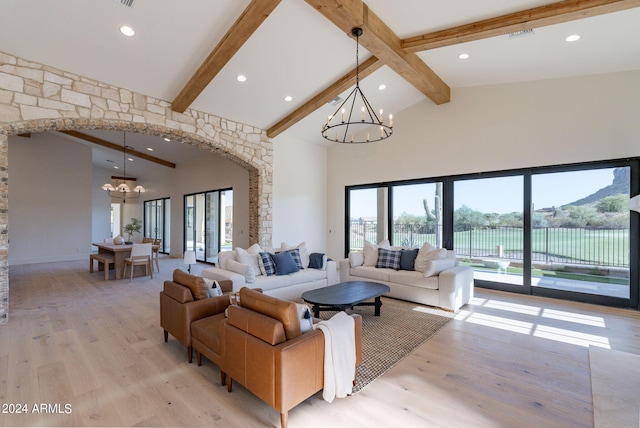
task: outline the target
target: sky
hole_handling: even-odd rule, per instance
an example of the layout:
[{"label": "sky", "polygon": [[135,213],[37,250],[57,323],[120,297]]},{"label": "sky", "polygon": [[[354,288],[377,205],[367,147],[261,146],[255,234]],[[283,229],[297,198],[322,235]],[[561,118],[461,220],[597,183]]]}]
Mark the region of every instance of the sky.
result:
[{"label": "sky", "polygon": [[[532,179],[534,209],[544,208],[558,207],[585,197],[612,183],[614,168],[599,169],[534,175]],[[459,181],[455,183],[454,191],[455,197],[454,208],[458,210],[463,204],[472,209],[486,213],[496,213],[501,214],[522,211],[523,197],[523,180],[521,176],[511,177],[487,178]],[[435,193],[435,183],[400,186],[394,187],[394,217],[404,212],[417,215],[425,215],[422,200],[426,197],[432,210]],[[376,217],[375,189],[352,191],[351,204],[352,217]]]}]

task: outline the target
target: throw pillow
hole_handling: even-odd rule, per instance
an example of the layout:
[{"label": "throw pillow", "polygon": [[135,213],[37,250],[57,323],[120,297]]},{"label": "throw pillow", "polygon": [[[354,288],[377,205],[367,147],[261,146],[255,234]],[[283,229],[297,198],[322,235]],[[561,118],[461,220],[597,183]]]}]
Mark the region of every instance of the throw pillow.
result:
[{"label": "throw pillow", "polygon": [[296,272],[299,270],[290,252],[284,252],[282,253],[277,253],[271,255],[276,268],[276,275],[285,275]]},{"label": "throw pillow", "polygon": [[400,269],[403,270],[413,271],[414,269],[415,261],[418,254],[418,249],[413,249],[409,250],[402,250],[400,257]]},{"label": "throw pillow", "polygon": [[258,259],[259,257],[259,253],[250,252],[241,248],[236,248],[236,261],[240,263],[249,265],[253,267],[257,276],[262,274],[259,263]]},{"label": "throw pillow", "polygon": [[323,253],[311,253],[308,267],[310,268],[319,269],[323,269],[323,265],[324,255]]},{"label": "throw pillow", "polygon": [[364,242],[364,250],[363,248],[364,256],[364,266],[375,266],[377,262],[378,256],[378,248],[389,248],[390,244],[388,240],[383,240],[377,246],[367,241]]},{"label": "throw pillow", "polygon": [[361,251],[354,251],[349,253],[349,257],[350,267],[355,267],[362,266],[364,263],[364,253]]},{"label": "throw pillow", "polygon": [[306,240],[295,246],[290,246],[286,244],[288,243],[282,242],[281,244],[280,253],[285,251],[295,249],[299,249],[302,268],[309,267],[309,257],[310,255],[306,245]]},{"label": "throw pillow", "polygon": [[305,333],[313,328],[313,321],[310,310],[307,304],[296,303],[299,317],[300,321],[300,325],[301,333]]},{"label": "throw pillow", "polygon": [[260,269],[263,275],[270,276],[275,274],[275,265],[271,256],[271,253],[265,252],[259,252],[260,262]]},{"label": "throw pillow", "polygon": [[430,260],[426,262],[425,268],[423,274],[424,277],[428,277],[432,276],[437,275],[443,271],[455,267],[456,259],[452,258],[441,258],[443,259]]},{"label": "throw pillow", "polygon": [[[284,252],[289,253],[291,254],[298,269],[298,270],[303,269],[304,269],[301,259],[300,249],[298,248],[294,248],[296,249],[292,249],[284,251]],[[308,267],[308,262],[307,265]]]},{"label": "throw pillow", "polygon": [[428,261],[446,257],[446,249],[439,249],[426,242],[420,249],[416,258],[414,266],[414,270],[418,271],[423,272]]},{"label": "throw pillow", "polygon": [[240,263],[234,260],[227,260],[227,270],[243,275],[247,284],[253,284],[255,281],[255,271],[253,267],[249,265]]},{"label": "throw pillow", "polygon": [[210,298],[212,297],[221,296],[223,293],[221,288],[216,280],[212,280],[210,279],[204,278],[204,281],[206,285],[206,290],[209,297]]},{"label": "throw pillow", "polygon": [[399,270],[400,266],[400,260],[401,250],[394,250],[383,248],[379,248],[379,255],[376,264],[376,268],[389,268]]}]

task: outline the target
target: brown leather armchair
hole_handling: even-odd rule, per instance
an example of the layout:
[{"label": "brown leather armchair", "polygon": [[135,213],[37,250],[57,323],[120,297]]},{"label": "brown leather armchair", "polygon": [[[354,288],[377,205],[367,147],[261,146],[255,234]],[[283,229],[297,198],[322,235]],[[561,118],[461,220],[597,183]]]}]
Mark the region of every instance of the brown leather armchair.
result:
[{"label": "brown leather armchair", "polygon": [[[295,303],[281,300],[243,287],[239,293],[241,306],[233,305],[229,306],[227,320],[222,324],[224,339],[222,370],[226,373],[227,390],[231,391],[234,379],[268,404],[280,412],[280,416],[282,428],[286,428],[288,421],[288,411],[322,389],[324,385],[324,351],[325,341],[323,332],[315,329],[301,334],[297,308]],[[356,365],[361,363],[361,342],[362,320],[359,315],[353,315],[355,323]]]},{"label": "brown leather armchair", "polygon": [[[173,274],[173,281],[164,281],[164,289],[160,293],[160,323],[164,331],[164,339],[167,343],[169,333],[186,346],[188,362],[192,363],[192,349],[191,322],[214,315],[223,313],[230,303],[229,295],[207,298],[205,286],[203,278],[189,274],[176,268]],[[218,281],[223,292],[231,292],[232,286],[232,281]]]}]

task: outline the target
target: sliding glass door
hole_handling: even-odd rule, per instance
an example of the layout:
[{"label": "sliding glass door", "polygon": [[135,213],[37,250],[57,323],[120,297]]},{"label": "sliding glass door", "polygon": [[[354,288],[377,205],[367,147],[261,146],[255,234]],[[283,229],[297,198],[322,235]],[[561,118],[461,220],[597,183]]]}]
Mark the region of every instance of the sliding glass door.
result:
[{"label": "sliding glass door", "polygon": [[159,239],[161,240],[160,251],[162,253],[170,253],[170,210],[171,204],[169,198],[162,198],[164,199],[153,200],[144,202],[144,236],[148,238]]},{"label": "sliding glass door", "polygon": [[489,178],[461,180],[454,182],[454,215],[453,219],[454,245],[457,256],[475,269],[475,279],[490,282],[521,286],[526,285],[523,275],[524,247],[524,216],[523,212],[524,180],[522,175],[505,177],[501,176]]},{"label": "sliding glass door", "polygon": [[231,189],[204,192],[185,196],[184,201],[184,225],[185,235],[184,249],[195,251],[197,260],[212,263],[216,263],[218,253],[222,250],[231,249],[233,244],[232,239],[233,225],[232,221],[233,207],[233,193]]},{"label": "sliding glass door", "polygon": [[532,230],[532,285],[541,289],[559,290],[572,293],[582,293],[630,299],[630,287],[629,255],[630,251],[630,215],[628,207],[630,192],[630,167],[618,167],[536,174],[532,176],[533,219]]}]

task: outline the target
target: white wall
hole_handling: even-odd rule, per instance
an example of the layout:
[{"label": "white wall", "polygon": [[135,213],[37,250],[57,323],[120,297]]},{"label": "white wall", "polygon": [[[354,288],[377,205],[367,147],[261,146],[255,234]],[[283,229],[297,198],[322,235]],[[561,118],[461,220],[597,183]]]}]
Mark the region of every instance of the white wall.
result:
[{"label": "white wall", "polygon": [[451,103],[437,106],[427,100],[394,115],[394,135],[387,141],[358,146],[336,145],[328,150],[327,197],[329,238],[327,244],[329,256],[341,259],[344,249],[344,207],[345,186],[350,185],[407,179],[444,176],[468,173],[640,156],[638,121],[640,114],[640,71],[622,73],[470,88],[453,89]]},{"label": "white wall", "polygon": [[92,189],[86,184],[92,182],[91,149],[86,146],[72,143],[67,140],[53,134],[32,134],[31,138],[13,136],[9,138],[9,220],[11,225],[9,237],[9,265],[29,263],[84,259],[91,250],[92,228]]},{"label": "white wall", "polygon": [[289,245],[296,245],[304,241],[311,252],[326,252],[327,221],[326,216],[326,188],[327,156],[325,147],[294,140],[279,135],[274,141],[273,180],[273,247],[279,247],[283,241]]},{"label": "white wall", "polygon": [[102,185],[111,181],[111,171],[99,168],[92,168],[92,175],[93,178],[92,183],[92,229],[91,242],[103,242],[103,239],[111,236],[110,223],[110,207],[111,201],[105,191],[101,189]]}]

